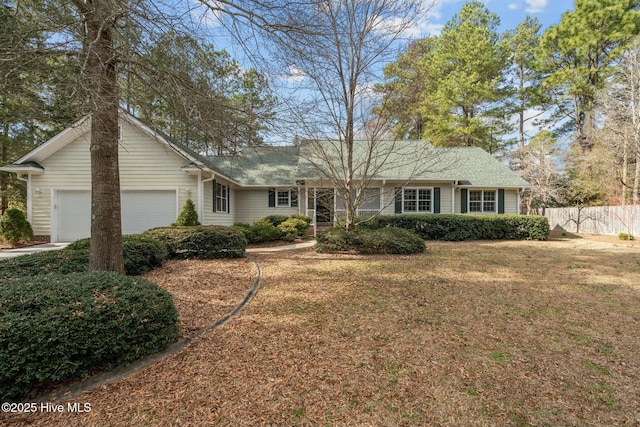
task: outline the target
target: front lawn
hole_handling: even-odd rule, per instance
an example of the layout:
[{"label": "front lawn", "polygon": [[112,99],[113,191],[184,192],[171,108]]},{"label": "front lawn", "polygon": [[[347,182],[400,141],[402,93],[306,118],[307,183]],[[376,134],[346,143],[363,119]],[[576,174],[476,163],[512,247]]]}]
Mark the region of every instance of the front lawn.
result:
[{"label": "front lawn", "polygon": [[[590,245],[580,240],[541,242],[428,242],[426,254],[406,256],[366,256],[318,254],[308,251],[257,254],[264,279],[261,290],[239,317],[220,329],[206,333],[181,352],[134,375],[76,398],[73,402],[92,403],[90,414],[42,414],[13,418],[8,423],[39,425],[198,425],[444,425],[467,426],[492,425],[635,425],[640,422],[640,250],[624,242]],[[175,261],[170,274],[174,287],[180,280],[193,285],[194,272]],[[225,284],[225,275],[210,272],[199,295],[207,295],[205,287]],[[160,285],[167,274],[154,277]]]}]

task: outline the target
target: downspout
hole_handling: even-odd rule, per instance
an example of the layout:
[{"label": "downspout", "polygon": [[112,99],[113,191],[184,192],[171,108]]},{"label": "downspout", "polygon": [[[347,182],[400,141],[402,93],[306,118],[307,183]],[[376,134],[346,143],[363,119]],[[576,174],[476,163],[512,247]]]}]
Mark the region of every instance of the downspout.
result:
[{"label": "downspout", "polygon": [[[198,173],[198,213],[201,223],[204,224],[204,183],[212,181],[216,178],[214,173],[210,178],[203,180],[201,170]],[[216,200],[213,200],[214,205]]]},{"label": "downspout", "polygon": [[16,174],[17,179],[19,180],[27,183],[27,219],[31,224],[32,222],[32,183],[31,176],[32,175],[28,174],[26,179],[21,177],[21,174]]}]

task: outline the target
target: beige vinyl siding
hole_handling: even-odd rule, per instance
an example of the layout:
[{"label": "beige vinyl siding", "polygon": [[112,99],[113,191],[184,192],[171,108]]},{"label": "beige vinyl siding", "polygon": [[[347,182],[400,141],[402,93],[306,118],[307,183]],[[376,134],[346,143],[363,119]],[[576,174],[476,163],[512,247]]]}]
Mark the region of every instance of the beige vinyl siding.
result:
[{"label": "beige vinyl siding", "polygon": [[[213,212],[213,206],[214,202],[213,193],[213,181],[206,181],[203,186],[204,196],[203,217],[200,221],[204,224],[209,225],[215,225],[232,226],[236,221],[237,191],[231,186],[229,190],[229,212]],[[217,183],[225,185],[230,185],[227,181],[219,178],[215,178]]]},{"label": "beige vinyl siding", "polygon": [[[121,119],[122,133],[119,150],[120,184],[123,189],[163,189],[174,188],[178,190],[178,212],[189,197],[197,205],[197,177],[188,175],[180,169],[186,161],[169,148],[163,145],[139,129]],[[46,169],[43,175],[32,177],[33,226],[35,235],[51,235],[51,204],[54,189],[82,189],[89,190],[91,185],[89,144],[90,140],[90,133],[87,125],[87,131],[81,134],[74,140],[39,163]]]},{"label": "beige vinyl siding", "polygon": [[[250,223],[258,219],[271,215],[290,215],[299,213],[299,207],[269,207],[269,197],[268,188],[262,188],[258,189],[244,189],[236,191],[236,208],[235,213],[236,222]],[[302,190],[298,196],[299,205],[301,203],[305,193]]]}]

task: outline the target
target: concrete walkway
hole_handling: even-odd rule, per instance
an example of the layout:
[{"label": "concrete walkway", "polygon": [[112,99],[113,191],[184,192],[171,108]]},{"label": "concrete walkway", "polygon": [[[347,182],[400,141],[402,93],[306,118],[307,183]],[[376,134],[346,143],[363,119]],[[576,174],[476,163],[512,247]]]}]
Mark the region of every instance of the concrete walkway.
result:
[{"label": "concrete walkway", "polygon": [[19,248],[13,249],[0,250],[0,259],[12,258],[17,256],[47,251],[54,250],[58,250],[65,247],[70,243],[47,243],[45,244],[37,245]]},{"label": "concrete walkway", "polygon": [[248,253],[269,252],[285,251],[290,250],[294,250],[312,247],[316,244],[316,240],[312,240],[288,245],[260,247],[249,248],[245,251]]}]

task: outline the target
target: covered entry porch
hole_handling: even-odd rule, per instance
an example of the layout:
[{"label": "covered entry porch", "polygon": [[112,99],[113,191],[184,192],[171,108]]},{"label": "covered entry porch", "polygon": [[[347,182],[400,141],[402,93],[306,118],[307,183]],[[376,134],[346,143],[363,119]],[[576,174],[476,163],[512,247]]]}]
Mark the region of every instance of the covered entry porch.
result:
[{"label": "covered entry porch", "polygon": [[[314,229],[314,237],[317,233],[317,227],[329,227],[334,225],[338,218],[346,216],[345,201],[342,191],[336,188],[316,187],[306,187],[306,215],[312,218],[312,225]],[[356,216],[363,216],[367,217],[376,215],[382,213],[383,199],[383,188],[364,188],[359,195],[357,191],[352,192],[352,201],[357,202]]]}]

